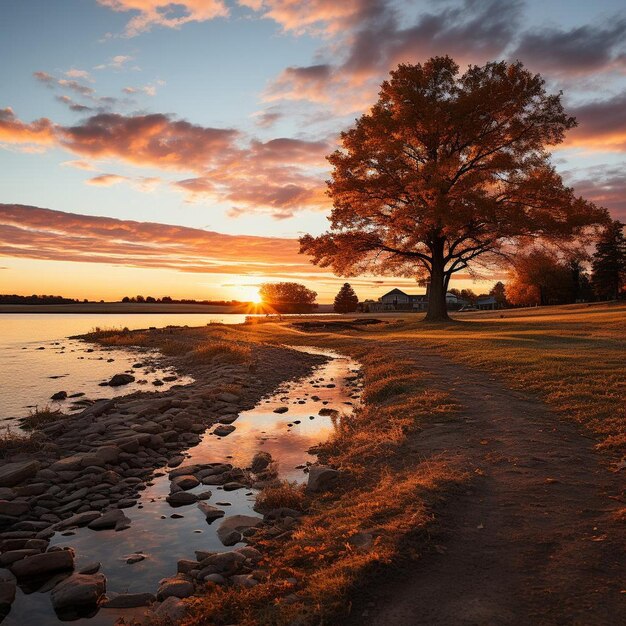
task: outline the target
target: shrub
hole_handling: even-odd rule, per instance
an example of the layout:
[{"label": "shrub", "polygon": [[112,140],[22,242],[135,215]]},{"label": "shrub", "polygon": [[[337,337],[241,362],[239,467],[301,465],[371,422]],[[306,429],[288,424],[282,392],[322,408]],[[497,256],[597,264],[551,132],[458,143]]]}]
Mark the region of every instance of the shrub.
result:
[{"label": "shrub", "polygon": [[52,409],[48,404],[42,408],[36,407],[35,410],[30,412],[28,416],[22,419],[22,426],[26,429],[36,429],[50,421],[58,419],[65,415],[58,409]]},{"label": "shrub", "polygon": [[190,359],[196,362],[217,361],[224,363],[241,363],[250,362],[252,353],[250,348],[239,344],[221,341],[215,342],[207,342],[196,347],[190,354]]}]

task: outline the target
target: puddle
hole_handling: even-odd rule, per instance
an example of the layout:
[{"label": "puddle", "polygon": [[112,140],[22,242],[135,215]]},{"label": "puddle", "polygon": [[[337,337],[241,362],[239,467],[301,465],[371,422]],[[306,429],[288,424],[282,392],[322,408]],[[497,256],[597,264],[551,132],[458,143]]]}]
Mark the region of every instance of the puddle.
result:
[{"label": "puddle", "polygon": [[[295,349],[333,357],[330,361],[314,370],[310,376],[284,385],[271,396],[261,400],[253,409],[242,412],[234,423],[236,430],[228,436],[220,438],[212,434],[213,427],[204,434],[200,443],[187,451],[184,463],[229,462],[236,466],[247,467],[257,451],[268,451],[278,463],[279,477],[290,481],[305,482],[307,475],[301,466],[317,459],[307,452],[313,446],[326,440],[335,427],[337,417],[319,415],[320,408],[334,409],[347,416],[358,401],[359,392],[349,380],[358,370],[358,364],[350,358],[327,351],[289,346]],[[120,532],[112,530],[95,532],[85,528],[77,529],[74,536],[54,536],[49,545],[71,546],[76,552],[75,569],[97,561],[102,563],[101,572],[107,576],[107,592],[155,592],[160,579],[176,574],[178,559],[194,558],[194,550],[228,551],[244,544],[238,544],[229,548],[223,546],[216,534],[220,519],[210,526],[196,504],[173,508],[165,501],[171,483],[165,475],[156,478],[142,493],[138,504],[123,511],[131,520],[130,528]],[[63,623],[54,614],[48,593],[23,594],[19,589],[11,611],[4,623],[17,626]],[[195,493],[210,490],[213,494],[207,502],[214,505],[219,502],[228,515],[258,515],[253,509],[256,493],[248,489],[226,492],[221,487],[200,485],[190,492]],[[76,621],[94,626],[113,624],[118,616],[132,613],[115,609],[102,609],[93,618]],[[137,552],[146,555],[145,560],[130,565],[126,563],[126,556]],[[274,413],[274,409],[287,405],[288,412],[280,414]],[[174,520],[172,514],[184,516]]]}]

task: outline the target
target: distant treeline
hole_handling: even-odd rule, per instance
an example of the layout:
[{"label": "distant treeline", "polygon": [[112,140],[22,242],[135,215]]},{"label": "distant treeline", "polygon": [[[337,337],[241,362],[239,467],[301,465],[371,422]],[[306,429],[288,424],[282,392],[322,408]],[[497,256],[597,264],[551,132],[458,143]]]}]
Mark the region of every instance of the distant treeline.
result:
[{"label": "distant treeline", "polygon": [[[62,304],[80,303],[80,300],[76,299],[65,298],[61,296],[45,295],[39,295],[23,296],[14,294],[10,295],[6,294],[0,294],[0,304],[16,304],[39,305]],[[81,302],[88,302],[87,299]]]},{"label": "distant treeline", "polygon": [[173,304],[195,304],[221,306],[242,306],[250,303],[234,300],[227,301],[223,300],[206,300],[184,299],[174,299],[168,296],[157,298],[150,296],[145,296],[140,295],[131,297],[125,296],[120,302],[127,303],[150,303]]}]

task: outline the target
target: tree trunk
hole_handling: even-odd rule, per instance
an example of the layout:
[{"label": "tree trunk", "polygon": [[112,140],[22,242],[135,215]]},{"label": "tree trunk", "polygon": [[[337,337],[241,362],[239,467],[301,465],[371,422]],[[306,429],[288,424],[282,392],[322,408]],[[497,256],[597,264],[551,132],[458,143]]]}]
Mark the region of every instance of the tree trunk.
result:
[{"label": "tree trunk", "polygon": [[447,312],[446,287],[448,281],[444,270],[443,251],[443,242],[434,244],[432,250],[432,264],[427,314],[424,321],[432,322],[447,321],[450,319]]}]

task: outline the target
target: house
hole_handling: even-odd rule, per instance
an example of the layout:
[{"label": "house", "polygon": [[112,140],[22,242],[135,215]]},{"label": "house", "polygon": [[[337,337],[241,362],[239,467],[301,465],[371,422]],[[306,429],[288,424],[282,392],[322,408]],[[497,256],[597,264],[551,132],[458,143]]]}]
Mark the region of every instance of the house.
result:
[{"label": "house", "polygon": [[498,302],[494,296],[482,296],[477,298],[475,305],[479,310],[494,310],[499,309],[502,307]]},{"label": "house", "polygon": [[[397,288],[396,288],[381,296],[377,301],[371,300],[366,300],[359,305],[360,310],[364,312],[405,311],[419,312],[427,310],[429,297],[428,292],[424,294],[408,294]],[[453,309],[461,306],[463,301],[453,294],[448,292],[446,298],[449,307]]]}]

